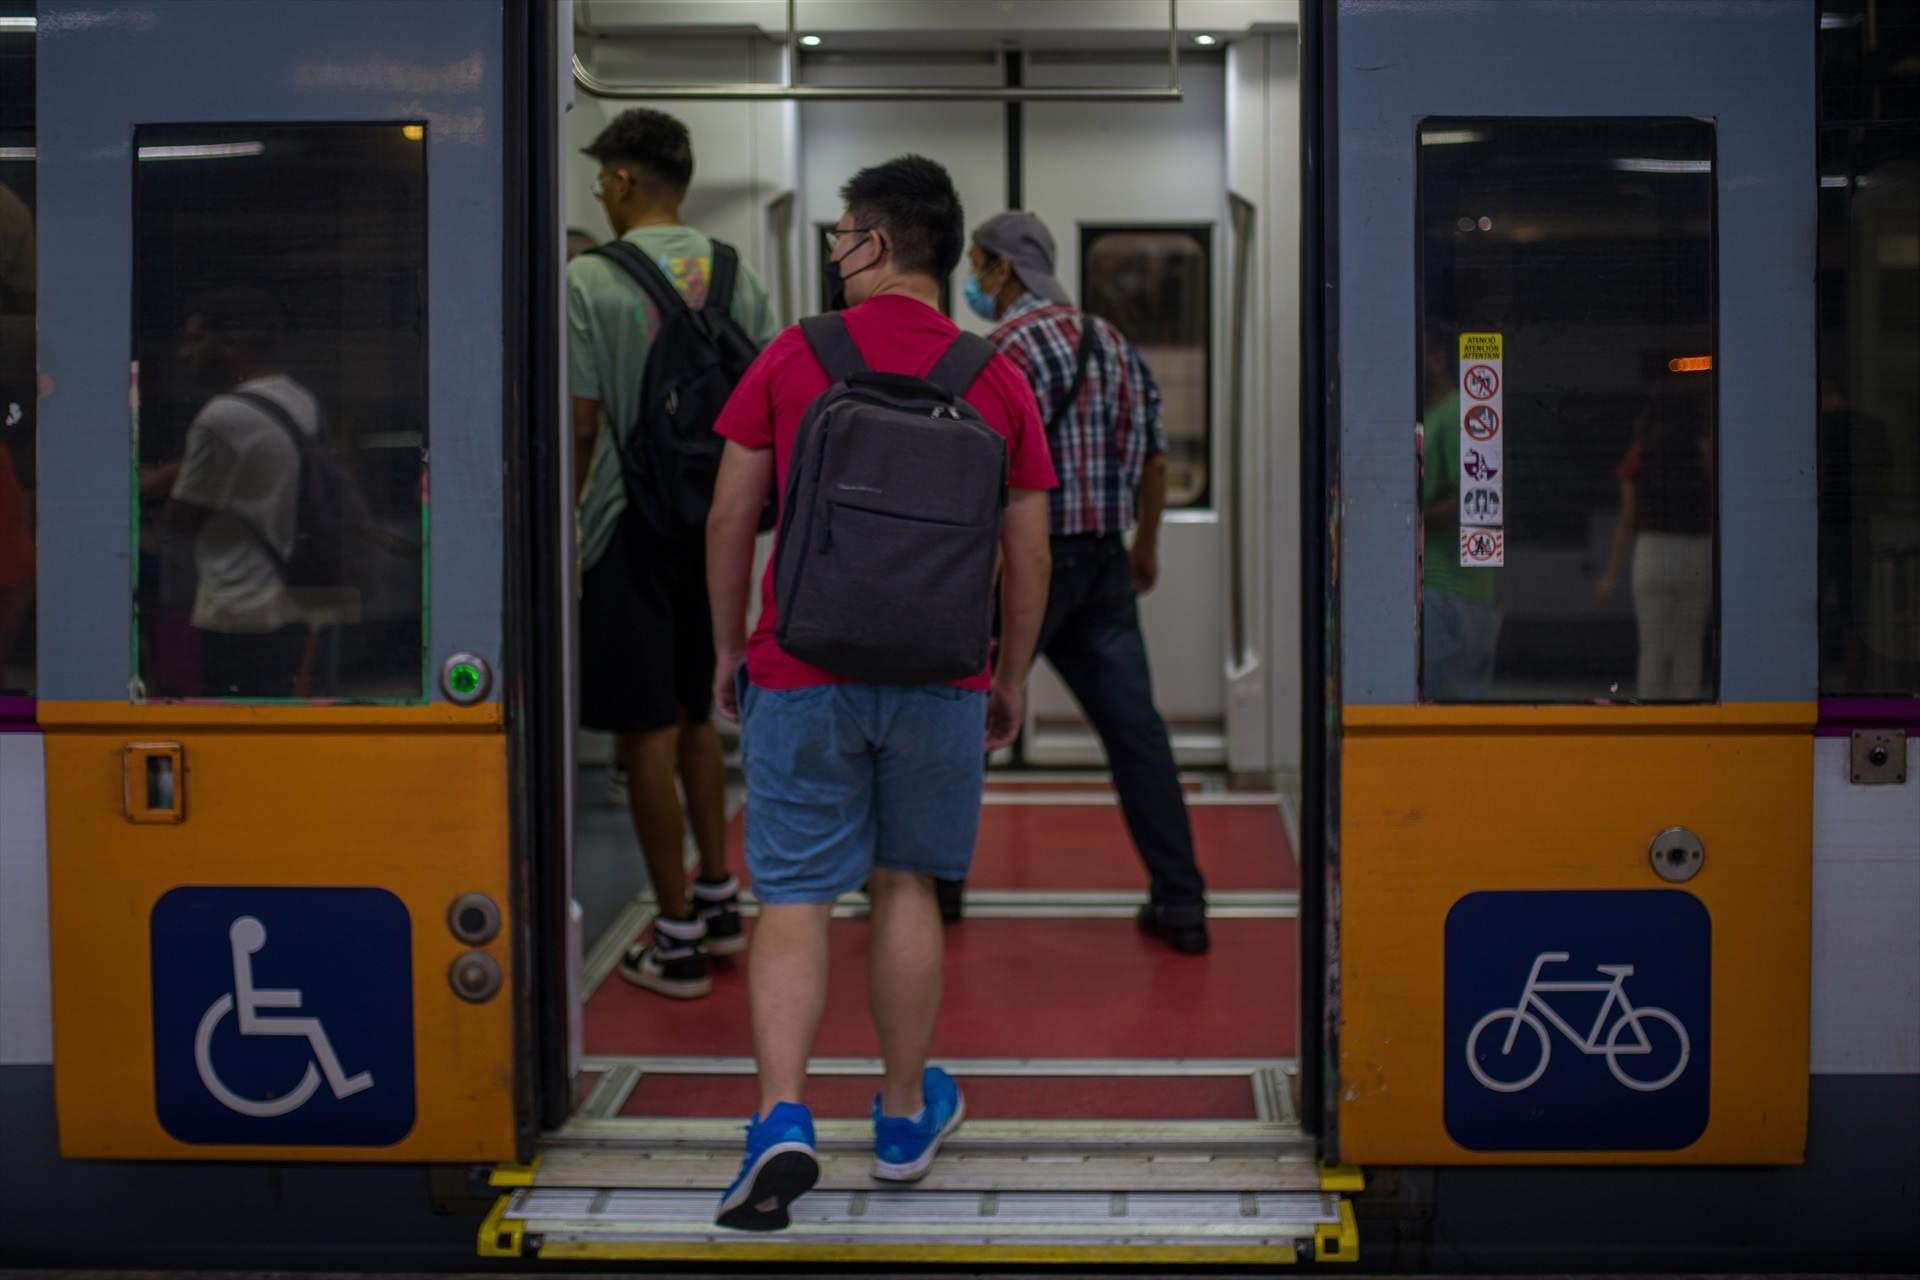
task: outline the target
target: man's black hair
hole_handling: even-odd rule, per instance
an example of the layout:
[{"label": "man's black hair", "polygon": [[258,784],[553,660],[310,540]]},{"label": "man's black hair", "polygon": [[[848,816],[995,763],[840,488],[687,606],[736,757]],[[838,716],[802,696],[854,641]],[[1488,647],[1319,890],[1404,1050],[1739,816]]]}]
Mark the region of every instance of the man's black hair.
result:
[{"label": "man's black hair", "polygon": [[691,183],[694,162],[690,134],[685,124],[669,114],[645,108],[633,108],[618,115],[582,152],[604,165],[627,164],[639,170],[642,181],[649,179],[664,191],[682,197]]},{"label": "man's black hair", "polygon": [[855,225],[879,225],[891,239],[894,268],[945,280],[957,266],[964,248],[964,215],[960,199],[948,172],[938,163],[920,155],[906,155],[857,172],[840,190],[840,197],[854,216]]},{"label": "man's black hair", "polygon": [[284,324],[280,309],[271,296],[256,287],[227,287],[210,290],[196,297],[190,305],[187,314],[199,316],[205,331],[226,341],[255,358],[271,358],[277,355],[283,339]]}]

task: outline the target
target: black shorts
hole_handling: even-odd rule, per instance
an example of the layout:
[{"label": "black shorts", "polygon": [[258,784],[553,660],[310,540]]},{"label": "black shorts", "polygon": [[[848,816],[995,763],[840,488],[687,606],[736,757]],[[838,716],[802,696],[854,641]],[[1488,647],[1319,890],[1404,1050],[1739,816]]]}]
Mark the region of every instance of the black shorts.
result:
[{"label": "black shorts", "polygon": [[665,728],[684,718],[688,723],[703,724],[710,718],[715,661],[702,544],[666,541],[650,531],[631,510],[623,514],[601,559],[585,572],[579,611],[581,716],[584,726],[606,732],[644,732]]}]

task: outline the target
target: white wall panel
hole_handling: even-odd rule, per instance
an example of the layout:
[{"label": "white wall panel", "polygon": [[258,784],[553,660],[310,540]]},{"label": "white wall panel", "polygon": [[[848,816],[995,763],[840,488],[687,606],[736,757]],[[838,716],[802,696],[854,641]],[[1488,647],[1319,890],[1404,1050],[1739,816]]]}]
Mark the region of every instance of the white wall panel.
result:
[{"label": "white wall panel", "polygon": [[52,1061],[49,933],[43,739],[36,733],[0,733],[0,1065],[43,1065]]},{"label": "white wall panel", "polygon": [[1920,739],[1909,739],[1907,781],[1903,786],[1852,785],[1848,773],[1850,744],[1847,738],[1820,738],[1815,742],[1813,887],[1811,1069],[1816,1073],[1920,1073]]}]

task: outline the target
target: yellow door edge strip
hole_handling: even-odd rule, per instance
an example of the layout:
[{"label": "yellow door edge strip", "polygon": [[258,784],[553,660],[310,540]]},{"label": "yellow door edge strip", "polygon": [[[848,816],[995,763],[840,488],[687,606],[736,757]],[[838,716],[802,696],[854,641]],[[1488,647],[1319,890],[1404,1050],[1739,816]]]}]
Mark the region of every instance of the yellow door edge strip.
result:
[{"label": "yellow door edge strip", "polygon": [[498,702],[465,707],[439,702],[410,705],[341,705],[184,702],[41,701],[34,708],[38,724],[47,730],[124,728],[150,734],[157,728],[224,730],[304,729],[325,731],[370,728],[496,730],[504,724],[504,711]]},{"label": "yellow door edge strip", "polygon": [[1316,1228],[1315,1243],[1315,1262],[1356,1263],[1359,1256],[1359,1235],[1356,1216],[1350,1202],[1342,1198],[1338,1203],[1339,1219],[1338,1224],[1321,1224]]},{"label": "yellow door edge strip", "polygon": [[509,1162],[496,1165],[489,1176],[489,1185],[495,1188],[522,1188],[534,1186],[544,1155],[536,1155],[530,1163],[522,1164]]},{"label": "yellow door edge strip", "polygon": [[512,1199],[511,1194],[500,1196],[480,1225],[477,1235],[477,1256],[497,1258],[518,1258],[522,1256],[524,1243],[524,1222],[506,1218],[506,1211]]},{"label": "yellow door edge strip", "polygon": [[1342,707],[1342,727],[1350,732],[1479,729],[1598,729],[1620,731],[1666,728],[1799,729],[1812,727],[1819,716],[1816,702],[1798,702],[1673,705],[1349,705]]},{"label": "yellow door edge strip", "polygon": [[[1300,1259],[1292,1244],[1244,1246],[953,1245],[678,1241],[674,1242],[556,1241],[542,1244],[537,1255],[541,1260],[800,1262],[810,1263],[1102,1265],[1291,1265]],[[1340,1230],[1328,1223],[1322,1230]]]},{"label": "yellow door edge strip", "polygon": [[1330,1193],[1358,1193],[1364,1190],[1364,1175],[1358,1165],[1323,1163],[1319,1167],[1320,1190]]}]

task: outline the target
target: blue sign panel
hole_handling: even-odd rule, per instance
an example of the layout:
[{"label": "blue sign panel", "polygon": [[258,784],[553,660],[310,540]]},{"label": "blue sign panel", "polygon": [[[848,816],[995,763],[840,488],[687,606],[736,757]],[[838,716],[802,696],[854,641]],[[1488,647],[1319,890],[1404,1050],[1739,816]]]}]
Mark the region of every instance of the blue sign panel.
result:
[{"label": "blue sign panel", "polygon": [[415,1123],[411,926],[405,904],[386,890],[367,888],[181,887],[160,898],[150,916],[156,1103],[160,1125],[181,1142],[278,1145],[382,1146],[405,1138]]},{"label": "blue sign panel", "polygon": [[1450,1136],[1476,1151],[1674,1150],[1690,1145],[1705,1131],[1709,1112],[1710,917],[1698,898],[1678,890],[1483,892],[1461,898],[1448,914],[1445,931],[1444,1121]]}]

